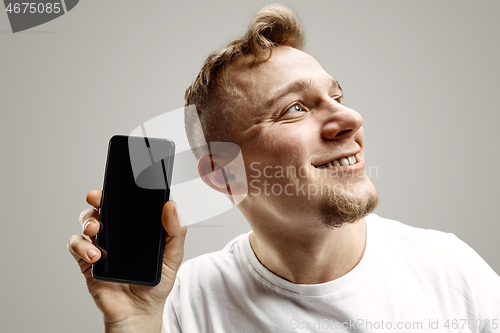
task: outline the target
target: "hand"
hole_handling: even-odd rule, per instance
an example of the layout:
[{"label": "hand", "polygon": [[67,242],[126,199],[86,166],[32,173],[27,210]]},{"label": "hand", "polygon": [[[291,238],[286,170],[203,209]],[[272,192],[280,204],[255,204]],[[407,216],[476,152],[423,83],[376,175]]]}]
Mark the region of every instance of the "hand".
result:
[{"label": "hand", "polygon": [[164,251],[161,282],[155,287],[132,285],[102,281],[93,278],[91,272],[92,263],[98,261],[101,256],[99,249],[95,246],[95,237],[100,227],[98,220],[98,210],[100,206],[102,191],[90,191],[87,195],[86,201],[93,207],[82,212],[79,219],[83,226],[83,233],[90,237],[91,243],[81,235],[73,235],[68,242],[68,249],[78,263],[86,281],[88,289],[96,304],[102,313],[107,331],[121,331],[126,332],[128,328],[141,328],[141,332],[152,331],[160,332],[161,328],[164,305],[167,297],[172,289],[177,271],[182,261],[184,242],[187,229],[184,223],[178,214],[174,201],[168,201],[164,206],[162,214],[162,222],[167,234]]}]

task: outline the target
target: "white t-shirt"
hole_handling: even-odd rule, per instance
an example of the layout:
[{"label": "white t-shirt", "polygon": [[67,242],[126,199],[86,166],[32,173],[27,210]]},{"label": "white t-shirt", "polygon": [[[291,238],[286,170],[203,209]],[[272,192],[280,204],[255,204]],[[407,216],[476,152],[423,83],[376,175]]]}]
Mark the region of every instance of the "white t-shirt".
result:
[{"label": "white t-shirt", "polygon": [[163,332],[181,332],[188,333],[217,332],[243,333],[250,332],[490,332],[500,332],[500,278],[475,251],[452,234],[416,228],[372,214],[366,217],[367,231],[367,242],[365,252],[359,264],[351,271],[338,279],[321,284],[305,285],[294,284],[277,276],[262,265],[252,250],[248,238],[250,233],[241,235],[233,240],[221,251],[204,255],[185,262],[180,269],[173,289],[167,300],[164,315]]}]

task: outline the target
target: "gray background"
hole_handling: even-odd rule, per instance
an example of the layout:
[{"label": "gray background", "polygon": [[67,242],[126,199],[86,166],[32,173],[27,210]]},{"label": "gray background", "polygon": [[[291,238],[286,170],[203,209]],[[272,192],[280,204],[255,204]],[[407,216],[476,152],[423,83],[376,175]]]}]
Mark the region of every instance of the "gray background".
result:
[{"label": "gray background", "polygon": [[[67,238],[81,231],[77,215],[87,207],[84,199],[87,191],[101,188],[108,140],[113,134],[126,134],[144,121],[182,106],[184,91],[198,71],[205,57],[229,39],[244,32],[252,16],[266,2],[216,1],[86,1],[79,3],[71,12],[53,21],[22,33],[12,35],[5,11],[0,12],[1,192],[1,239],[0,332],[94,332],[102,330],[100,314],[93,304],[78,268],[66,248]],[[377,214],[416,226],[452,232],[470,244],[496,271],[500,272],[497,207],[499,202],[498,149],[499,94],[500,88],[499,1],[285,1],[302,17],[307,33],[307,50],[344,86],[346,104],[361,112],[365,121],[367,166],[377,166],[378,174],[371,177],[382,197]],[[235,208],[214,219],[189,227],[186,248],[186,258],[222,248],[227,241],[250,228]]]}]

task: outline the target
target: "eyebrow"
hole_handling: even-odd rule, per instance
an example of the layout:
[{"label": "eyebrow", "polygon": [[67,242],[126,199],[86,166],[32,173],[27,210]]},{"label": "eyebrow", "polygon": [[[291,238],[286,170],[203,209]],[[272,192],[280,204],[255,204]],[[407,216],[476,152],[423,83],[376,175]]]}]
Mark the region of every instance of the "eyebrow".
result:
[{"label": "eyebrow", "polygon": [[[278,90],[274,97],[271,98],[265,102],[264,107],[267,108],[271,107],[281,99],[290,94],[295,93],[306,90],[309,87],[313,85],[312,81],[306,80],[297,80],[282,88]],[[338,81],[331,77],[331,88],[338,88],[342,93],[342,89],[339,84]]]}]

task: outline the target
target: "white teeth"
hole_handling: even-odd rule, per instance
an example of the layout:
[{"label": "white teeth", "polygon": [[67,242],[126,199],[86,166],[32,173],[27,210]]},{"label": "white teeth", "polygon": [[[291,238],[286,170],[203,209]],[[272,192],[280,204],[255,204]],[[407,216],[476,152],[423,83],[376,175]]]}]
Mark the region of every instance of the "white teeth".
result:
[{"label": "white teeth", "polygon": [[348,160],[345,158],[341,158],[339,161],[341,165],[342,166],[346,166],[350,164]]},{"label": "white teeth", "polygon": [[318,168],[328,168],[341,166],[345,166],[352,165],[357,163],[357,157],[356,159],[357,154],[344,158],[343,158],[329,162],[323,165],[317,166],[315,167]]}]

